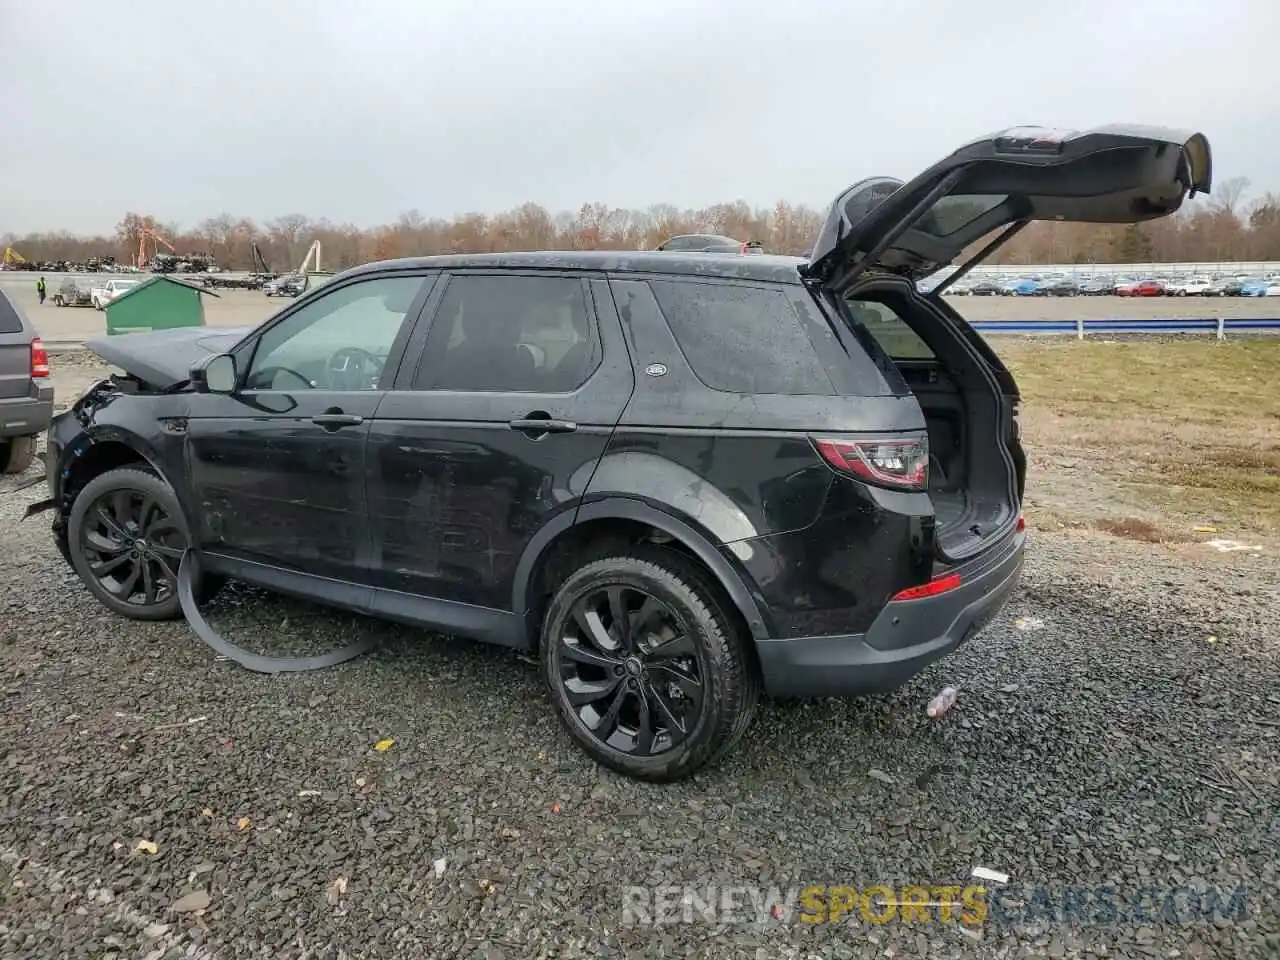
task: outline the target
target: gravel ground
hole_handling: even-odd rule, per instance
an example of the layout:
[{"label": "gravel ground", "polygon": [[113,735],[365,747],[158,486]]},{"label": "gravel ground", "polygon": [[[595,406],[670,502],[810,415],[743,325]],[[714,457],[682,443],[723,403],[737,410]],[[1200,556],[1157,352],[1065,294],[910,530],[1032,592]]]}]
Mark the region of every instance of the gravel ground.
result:
[{"label": "gravel ground", "polygon": [[[210,616],[230,636],[279,651],[331,647],[364,632],[382,641],[376,653],[328,672],[270,678],[216,660],[184,624],[129,623],[100,609],[57,556],[43,518],[18,523],[23,508],[44,492],[0,482],[0,569],[7,571],[0,623],[0,958],[499,957],[1275,957],[1280,950],[1280,572],[1271,553],[1180,557],[1152,545],[1072,532],[1035,534],[1022,589],[988,632],[890,698],[772,704],[730,760],[690,782],[664,788],[635,784],[593,767],[559,731],[533,665],[503,651],[340,614],[238,588],[227,591]],[[1005,903],[1035,887],[1113,887],[1124,900],[1147,888],[1245,890],[1244,919],[1186,922],[1122,912],[1113,923],[990,921],[967,934],[956,924],[806,924],[784,909],[758,923],[625,924],[623,888],[633,885],[757,886],[961,884],[977,864],[1010,874]],[[946,682],[960,686],[959,705],[939,722],[926,720],[923,704]]]}]

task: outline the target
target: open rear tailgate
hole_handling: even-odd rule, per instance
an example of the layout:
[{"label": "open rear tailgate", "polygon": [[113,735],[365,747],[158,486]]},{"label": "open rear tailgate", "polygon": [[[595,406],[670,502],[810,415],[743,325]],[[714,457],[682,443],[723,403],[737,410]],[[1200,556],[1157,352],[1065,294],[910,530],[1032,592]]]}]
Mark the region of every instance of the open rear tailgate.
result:
[{"label": "open rear tailgate", "polygon": [[1211,149],[1204,134],[1160,127],[1113,125],[1080,132],[1020,126],[972,141],[907,183],[886,176],[864,180],[847,189],[832,203],[804,275],[840,293],[849,289],[859,276],[871,269],[920,280],[956,260],[967,248],[1001,227],[1006,235],[987,245],[969,265],[994,251],[1020,225],[1033,220],[1124,223],[1155,219],[1177,211],[1187,196],[1210,191],[1212,172]]}]

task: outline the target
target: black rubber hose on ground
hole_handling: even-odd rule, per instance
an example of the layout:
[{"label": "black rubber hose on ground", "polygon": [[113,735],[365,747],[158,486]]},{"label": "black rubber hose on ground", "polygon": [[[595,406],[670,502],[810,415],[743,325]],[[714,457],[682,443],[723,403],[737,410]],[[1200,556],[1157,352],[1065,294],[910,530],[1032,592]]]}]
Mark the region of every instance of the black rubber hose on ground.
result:
[{"label": "black rubber hose on ground", "polygon": [[202,642],[219,654],[254,672],[273,674],[310,671],[332,667],[353,659],[367,652],[375,646],[375,641],[366,638],[342,648],[321,655],[305,657],[268,657],[243,649],[222,638],[208,623],[201,613],[195,598],[195,587],[202,575],[198,555],[188,547],[181,560],[178,575],[178,592],[181,609],[190,626]]}]

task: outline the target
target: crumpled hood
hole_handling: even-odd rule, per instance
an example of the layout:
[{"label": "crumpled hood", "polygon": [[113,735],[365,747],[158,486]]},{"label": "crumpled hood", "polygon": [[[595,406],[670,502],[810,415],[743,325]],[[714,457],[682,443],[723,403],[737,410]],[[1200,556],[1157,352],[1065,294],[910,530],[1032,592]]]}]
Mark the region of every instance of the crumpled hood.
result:
[{"label": "crumpled hood", "polygon": [[257,327],[249,325],[234,327],[193,327],[118,335],[86,343],[86,348],[107,362],[144,381],[157,389],[165,389],[188,379],[191,367],[206,355],[226,353]]}]

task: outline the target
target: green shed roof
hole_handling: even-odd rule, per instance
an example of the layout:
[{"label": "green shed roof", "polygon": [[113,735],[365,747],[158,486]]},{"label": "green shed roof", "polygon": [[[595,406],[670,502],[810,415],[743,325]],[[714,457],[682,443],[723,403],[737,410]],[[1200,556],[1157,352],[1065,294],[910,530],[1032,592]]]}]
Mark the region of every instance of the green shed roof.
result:
[{"label": "green shed roof", "polygon": [[129,298],[159,282],[168,283],[194,290],[198,293],[218,297],[219,295],[207,289],[164,275],[155,275],[128,289],[123,293],[111,300],[107,305],[109,307],[119,303]]}]

